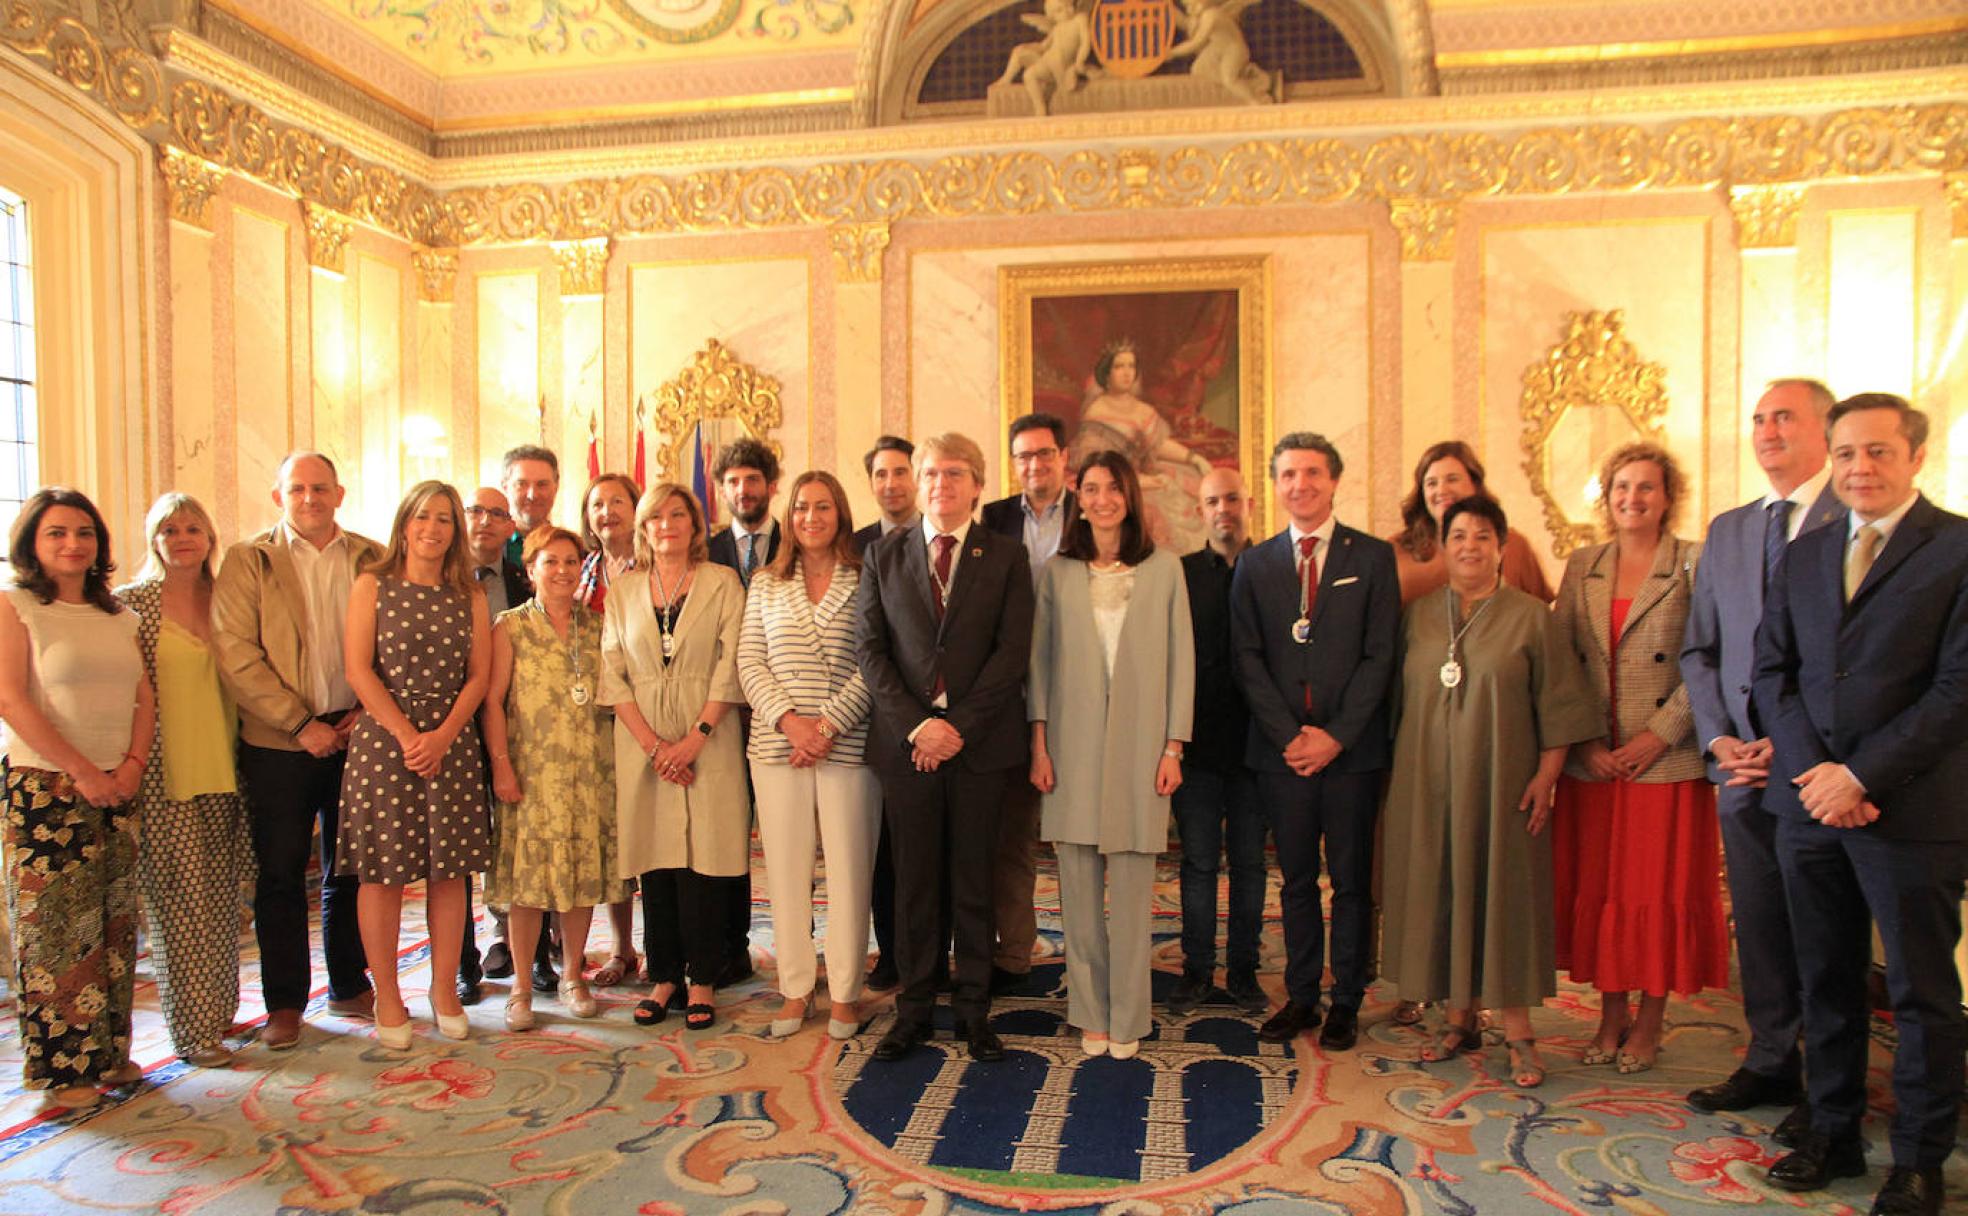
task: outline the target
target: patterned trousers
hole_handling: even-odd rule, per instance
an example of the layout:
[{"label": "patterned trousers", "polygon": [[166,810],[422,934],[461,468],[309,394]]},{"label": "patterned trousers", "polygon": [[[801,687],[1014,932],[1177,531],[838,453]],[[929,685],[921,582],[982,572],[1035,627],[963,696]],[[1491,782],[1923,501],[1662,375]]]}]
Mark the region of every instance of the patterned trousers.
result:
[{"label": "patterned trousers", "polygon": [[182,1056],[219,1045],[232,1025],[239,1005],[239,942],[241,926],[241,887],[252,879],[254,868],[244,799],[236,793],[201,795],[187,802],[156,801],[145,804],[139,862],[144,901],[152,925],[151,945],[161,1004],[175,1052]]},{"label": "patterned trousers", "polygon": [[21,1036],[25,1087],[29,1089],[89,1085],[129,1061],[136,934],[136,819],[129,806],[101,809],[81,799],[66,774],[41,769],[8,767],[5,824],[0,826],[0,856],[4,859],[6,898],[16,946],[14,984]]}]

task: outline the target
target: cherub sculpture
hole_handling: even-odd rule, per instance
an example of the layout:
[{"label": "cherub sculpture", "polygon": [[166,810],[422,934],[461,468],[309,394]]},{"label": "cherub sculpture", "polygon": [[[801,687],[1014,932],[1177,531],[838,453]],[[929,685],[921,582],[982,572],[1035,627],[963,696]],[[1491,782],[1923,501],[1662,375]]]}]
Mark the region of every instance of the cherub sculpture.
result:
[{"label": "cherub sculpture", "polygon": [[1278,100],[1272,75],[1251,62],[1250,49],[1238,23],[1243,12],[1259,0],[1184,0],[1188,15],[1182,19],[1189,32],[1186,39],[1168,51],[1169,59],[1193,55],[1191,75],[1216,82],[1251,104],[1266,104]]},{"label": "cherub sculpture", "polygon": [[1045,0],[1045,15],[1023,14],[1020,19],[1046,36],[1042,42],[1021,44],[1012,49],[1006,69],[998,83],[1009,84],[1021,77],[1037,115],[1047,115],[1050,96],[1076,90],[1088,74],[1087,61],[1093,48],[1089,17],[1074,0]]}]

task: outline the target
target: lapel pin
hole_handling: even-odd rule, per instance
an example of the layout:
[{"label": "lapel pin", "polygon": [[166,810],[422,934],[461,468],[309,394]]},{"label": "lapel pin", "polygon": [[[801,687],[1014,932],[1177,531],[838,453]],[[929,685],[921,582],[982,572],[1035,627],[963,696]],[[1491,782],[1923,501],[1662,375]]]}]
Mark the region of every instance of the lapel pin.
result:
[{"label": "lapel pin", "polygon": [[973,548],[970,552],[970,556],[975,557],[980,557],[984,554],[981,548]]}]

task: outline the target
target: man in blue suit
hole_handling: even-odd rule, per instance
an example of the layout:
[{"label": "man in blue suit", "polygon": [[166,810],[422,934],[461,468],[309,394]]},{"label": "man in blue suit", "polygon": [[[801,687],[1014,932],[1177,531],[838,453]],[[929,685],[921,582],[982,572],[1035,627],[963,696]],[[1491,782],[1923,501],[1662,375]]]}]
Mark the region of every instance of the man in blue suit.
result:
[{"label": "man in blue suit", "polygon": [[1765,591],[1791,541],[1845,515],[1830,484],[1824,419],[1836,400],[1824,385],[1814,380],[1784,379],[1771,382],[1755,406],[1751,442],[1770,489],[1758,499],[1720,514],[1710,525],[1696,577],[1680,665],[1716,791],[1750,1041],[1741,1066],[1727,1080],[1692,1091],[1687,1100],[1698,1109],[1731,1112],[1765,1105],[1797,1104],[1772,1135],[1793,1148],[1809,1125],[1808,1105],[1798,1103],[1802,1095],[1799,1043],[1803,1016],[1791,927],[1775,847],[1776,823],[1763,797],[1772,749],[1766,722],[1751,701],[1756,634],[1762,618]]},{"label": "man in blue suit", "polygon": [[1390,761],[1387,701],[1395,671],[1401,601],[1392,546],[1336,521],[1332,502],[1344,466],[1339,453],[1322,435],[1296,431],[1279,438],[1271,456],[1271,476],[1289,527],[1246,552],[1236,565],[1230,594],[1233,661],[1252,719],[1244,753],[1270,820],[1281,872],[1281,905],[1286,952],[1286,1004],[1259,1028],[1264,1041],[1286,1042],[1321,1022],[1320,997],[1327,952],[1318,883],[1322,842],[1332,884],[1331,1003],[1319,1041],[1327,1051],[1349,1050],[1356,1040],[1358,1011],[1372,968],[1372,857],[1381,774]]},{"label": "man in blue suit", "polygon": [[1893,1068],[1892,1169],[1873,1206],[1873,1214],[1938,1214],[1942,1204],[1942,1166],[1955,1145],[1968,1036],[1954,960],[1968,860],[1968,570],[1968,520],[1928,503],[1913,483],[1925,457],[1928,418],[1896,395],[1869,392],[1837,403],[1828,416],[1834,487],[1850,516],[1794,541],[1767,596],[1753,693],[1776,747],[1766,796],[1778,816],[1778,851],[1793,922],[1804,1005],[1811,1131],[1768,1172],[1773,1186],[1802,1192],[1866,1172],[1860,1125],[1865,1111],[1870,919],[1885,947],[1887,987],[1899,1037]]}]

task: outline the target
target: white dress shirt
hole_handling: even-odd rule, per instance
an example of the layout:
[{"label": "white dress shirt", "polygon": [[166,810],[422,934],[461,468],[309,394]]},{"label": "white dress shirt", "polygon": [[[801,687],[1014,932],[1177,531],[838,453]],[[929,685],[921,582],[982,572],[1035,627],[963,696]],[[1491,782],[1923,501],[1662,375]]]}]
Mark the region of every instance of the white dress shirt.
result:
[{"label": "white dress shirt", "polygon": [[1299,560],[1298,555],[1299,541],[1310,534],[1317,542],[1311,559],[1315,562],[1313,580],[1315,584],[1320,580],[1337,526],[1336,515],[1329,513],[1325,520],[1309,533],[1299,529],[1295,523],[1289,526],[1290,537],[1296,567]]},{"label": "white dress shirt", "polygon": [[283,521],[290,553],[306,599],[310,710],[317,715],[336,713],[354,707],[358,701],[346,678],[342,653],[346,614],[354,576],[347,535],[338,526],[334,539],[321,548],[316,547]]}]

